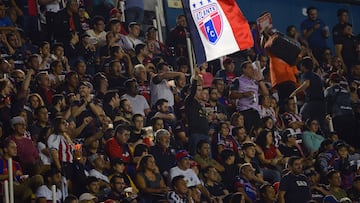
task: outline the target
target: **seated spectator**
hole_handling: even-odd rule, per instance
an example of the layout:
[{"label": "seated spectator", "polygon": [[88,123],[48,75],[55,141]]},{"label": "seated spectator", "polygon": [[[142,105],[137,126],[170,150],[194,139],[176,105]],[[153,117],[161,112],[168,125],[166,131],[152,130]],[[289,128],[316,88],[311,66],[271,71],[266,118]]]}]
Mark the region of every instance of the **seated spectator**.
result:
[{"label": "seated spectator", "polygon": [[271,106],[271,100],[270,96],[266,96],[260,95],[259,100],[260,106],[259,115],[260,113],[260,118],[263,118],[269,116],[272,118],[275,123],[276,123],[277,120],[276,116],[275,111]]},{"label": "seated spectator", "polygon": [[341,198],[347,197],[347,194],[345,190],[341,188],[342,180],[341,181],[341,176],[340,172],[335,170],[331,170],[326,176],[328,180],[329,184],[329,192],[338,200],[343,199]]},{"label": "seated spectator", "polygon": [[286,102],[285,103],[285,111],[281,116],[285,125],[286,128],[291,128],[295,130],[297,134],[298,134],[302,133],[302,129],[304,126],[304,122],[302,121],[301,114],[297,113],[296,111],[296,107],[297,103],[295,102],[294,98],[288,98]]},{"label": "seated spectator", "polygon": [[31,174],[38,173],[37,168],[37,160],[40,158],[37,150],[34,144],[31,139],[31,138],[25,136],[26,127],[26,123],[23,117],[19,116],[15,116],[17,117],[13,117],[10,121],[11,126],[13,129],[13,133],[12,135],[8,137],[8,139],[13,141],[16,143],[17,149],[17,154],[19,158],[19,160],[22,166],[26,171],[26,173]]},{"label": "seated spectator", "polygon": [[171,180],[175,177],[179,175],[183,175],[187,184],[187,187],[195,187],[199,189],[204,197],[209,200],[210,200],[210,195],[208,191],[201,183],[200,179],[190,167],[190,159],[191,157],[186,150],[180,150],[176,155],[177,166],[174,167],[170,169],[170,176]]},{"label": "seated spectator", "polygon": [[105,27],[105,19],[101,16],[94,16],[92,19],[92,29],[87,30],[86,32],[94,42],[95,47],[98,48],[99,48],[105,45],[106,43],[106,32],[104,31]]},{"label": "seated spectator", "polygon": [[351,188],[347,190],[347,196],[354,202],[359,202],[360,200],[360,186],[359,188],[360,180],[360,176],[356,175],[358,176],[355,176],[353,183]]},{"label": "seated spectator", "polygon": [[213,197],[218,201],[222,201],[225,196],[229,194],[229,192],[222,183],[219,182],[219,175],[216,169],[212,166],[208,166],[202,170],[203,175],[204,179],[204,184],[207,189],[211,195]]},{"label": "seated spectator", "polygon": [[334,161],[333,164],[334,169],[340,172],[341,178],[342,179],[341,183],[341,188],[345,190],[349,189],[352,185],[352,183],[358,169],[354,161],[351,161],[349,154],[349,150],[350,146],[345,143],[341,141],[339,141],[334,147],[336,151],[337,157]]},{"label": "seated spectator", "polygon": [[254,171],[255,171],[251,164],[250,163],[246,163],[241,165],[239,171],[239,175],[235,177],[234,188],[236,192],[240,192],[244,194],[246,202],[252,203],[256,202],[257,194],[258,193],[256,188],[251,182],[255,176]]},{"label": "seated spectator", "polygon": [[279,146],[279,151],[283,154],[285,158],[293,156],[304,157],[304,154],[301,148],[301,146],[296,143],[297,134],[295,132],[292,128],[286,128],[282,133],[282,142]]},{"label": "seated spectator", "polygon": [[[29,177],[28,175],[24,175],[21,167],[19,163],[13,160],[12,161],[13,169],[14,191],[15,197],[18,201],[23,202],[30,202],[33,192],[44,183],[42,176],[38,175],[33,176]],[[2,149],[3,153],[4,153],[0,159],[0,180],[3,184],[3,181],[8,180],[9,176],[7,160],[10,158],[14,159],[17,155],[17,146],[15,142],[11,140],[5,140],[2,144]]]},{"label": "seated spectator", "polygon": [[222,172],[225,170],[223,166],[217,161],[211,157],[211,148],[209,143],[205,140],[200,140],[197,145],[197,152],[195,156],[194,157],[194,161],[195,161],[199,164],[201,171],[209,166],[210,166],[214,167],[217,171]]},{"label": "seated spectator", "polygon": [[176,117],[171,111],[171,109],[172,109],[168,100],[164,99],[159,99],[155,104],[152,112],[149,113],[148,118],[157,117],[162,118],[164,122],[164,129],[170,130],[170,128],[174,128]]},{"label": "seated spectator", "polygon": [[235,164],[235,152],[231,150],[227,149],[224,149],[221,154],[222,166],[224,167],[224,171],[219,173],[221,174],[222,181],[225,185],[226,189],[232,192],[234,191],[233,188],[234,177],[238,175],[238,172],[239,168],[237,164]]},{"label": "seated spectator", "polygon": [[284,175],[280,181],[279,190],[279,203],[292,202],[301,203],[309,201],[311,198],[310,184],[307,177],[304,174],[303,176],[302,161],[300,157],[290,157],[288,161],[288,166],[290,170],[291,171]]},{"label": "seated spectator", "polygon": [[274,188],[271,184],[265,183],[261,185],[259,189],[259,201],[258,199],[257,203],[273,203],[277,202],[277,198],[276,193]]},{"label": "seated spectator", "polygon": [[148,203],[159,200],[164,198],[165,193],[169,191],[169,189],[166,185],[164,181],[164,180],[159,172],[155,163],[155,161],[152,155],[146,155],[140,160],[137,172],[135,177],[135,181],[137,186],[139,190],[140,196],[143,202]]},{"label": "seated spectator", "polygon": [[79,203],[95,203],[97,198],[92,194],[88,193],[84,193],[80,195],[79,198]]},{"label": "seated spectator", "polygon": [[144,44],[144,42],[139,39],[139,37],[141,30],[140,24],[136,22],[131,22],[128,26],[129,34],[125,36],[126,35],[123,35],[121,36],[122,42],[123,43],[122,48],[127,51],[132,53],[133,54],[135,53],[135,49],[136,45],[140,44]]},{"label": "seated spectator", "polygon": [[105,167],[106,167],[104,158],[101,155],[97,154],[92,154],[88,159],[93,168],[89,172],[89,176],[97,178],[100,182],[100,186],[103,188],[104,187],[108,187],[110,186],[109,183],[110,182],[107,176],[105,174],[104,176],[104,171]]},{"label": "seated spectator", "polygon": [[221,122],[218,127],[217,133],[215,139],[213,137],[213,150],[214,148],[213,154],[216,159],[220,160],[220,157],[219,157],[221,153],[224,149],[228,149],[233,150],[238,157],[242,156],[241,155],[240,145],[232,135],[230,135],[230,132],[228,123],[224,122]]},{"label": "seated spectator", "polygon": [[192,196],[190,195],[189,196],[189,192],[191,194],[191,190],[187,187],[186,182],[183,175],[179,175],[179,176],[174,177],[171,184],[174,191],[169,192],[167,196],[167,200],[171,203],[186,202],[193,202]]},{"label": "seated spectator", "polygon": [[305,130],[302,136],[302,146],[304,147],[305,153],[312,155],[319,150],[321,142],[325,140],[325,138],[317,133],[318,133],[320,129],[319,127],[319,123],[317,119],[308,119],[306,122],[306,126],[307,130]]},{"label": "seated spectator", "polygon": [[330,193],[326,185],[320,183],[320,174],[316,172],[313,168],[311,168],[304,171],[304,175],[308,177],[311,188],[312,199],[317,201],[319,202],[323,202],[323,200],[326,195],[330,195]]},{"label": "seated spectator", "polygon": [[111,161],[111,167],[112,171],[110,177],[109,175],[110,183],[113,176],[120,176],[124,178],[125,183],[127,186],[132,188],[135,193],[138,193],[138,189],[137,189],[135,184],[133,180],[129,175],[126,170],[126,166],[125,162],[121,159],[120,158],[116,158],[112,160]]},{"label": "seated spectator", "polygon": [[128,126],[124,125],[118,125],[115,129],[114,137],[110,138],[106,143],[105,148],[106,153],[110,159],[119,158],[123,160],[126,164],[131,164],[132,162],[132,156],[131,154],[129,145],[127,143],[128,140],[130,135],[130,130]]},{"label": "seated spectator", "polygon": [[121,202],[128,198],[127,194],[128,195],[125,191],[128,185],[126,184],[125,179],[122,175],[114,175],[110,180],[111,191],[110,194],[107,195],[107,198],[117,201]]},{"label": "seated spectator", "polygon": [[[76,61],[75,60],[74,67],[75,70],[78,75],[80,83],[82,81],[92,82],[92,75],[93,75],[96,73],[92,73],[95,71],[93,70],[89,70],[87,64],[90,62],[88,61],[84,61],[87,59],[80,59]],[[94,63],[92,60],[90,63]],[[88,72],[89,74],[87,74]],[[89,75],[90,73],[91,75]]]},{"label": "seated spectator", "polygon": [[[144,116],[140,114],[134,114],[131,121],[133,125],[131,129],[130,137],[128,141],[129,144],[132,144],[132,146],[136,146],[136,145],[144,142],[144,137],[145,139],[147,135],[145,130],[143,129],[144,127]],[[149,144],[151,143],[146,143]]]},{"label": "seated spectator", "polygon": [[171,146],[170,144],[171,136],[170,132],[164,129],[160,129],[155,132],[155,145],[151,147],[150,148],[149,153],[152,154],[156,162],[156,164],[159,168],[160,173],[166,178],[168,178],[169,174],[171,168],[176,164],[175,155],[174,156],[175,151]]},{"label": "seated spectator", "polygon": [[136,79],[132,78],[134,79],[129,79],[125,81],[124,86],[125,84],[125,94],[121,96],[122,99],[126,99],[130,101],[132,105],[133,114],[140,114],[144,116],[145,116],[149,114],[151,110],[148,103],[147,103],[146,99],[143,95],[139,95],[138,86]]},{"label": "seated spectator", "polygon": [[260,152],[258,156],[259,161],[260,160],[263,172],[264,180],[269,182],[272,183],[280,181],[281,177],[280,178],[280,173],[282,161],[283,156],[279,150],[274,144],[274,137],[271,131],[262,131],[256,140],[256,144],[260,147]]},{"label": "seated spectator", "polygon": [[61,171],[55,168],[51,168],[50,170],[45,173],[44,177],[45,181],[45,185],[43,185],[37,188],[36,195],[35,194],[37,202],[42,203],[49,202],[53,200],[53,195],[52,186],[55,185],[56,187],[56,202],[61,202],[62,198],[63,200],[61,186],[62,188],[62,182]]},{"label": "seated spectator", "polygon": [[243,155],[241,159],[239,161],[241,164],[250,163],[251,165],[255,170],[255,175],[253,178],[253,182],[258,183],[256,184],[261,184],[265,183],[265,182],[261,173],[261,170],[257,162],[259,161],[256,158],[256,144],[250,141],[245,141],[241,146],[242,152],[243,150]]},{"label": "seated spectator", "polygon": [[51,88],[56,89],[60,86],[63,81],[65,77],[65,75],[63,75],[63,66],[60,60],[55,60],[50,63],[50,72],[49,77]]}]

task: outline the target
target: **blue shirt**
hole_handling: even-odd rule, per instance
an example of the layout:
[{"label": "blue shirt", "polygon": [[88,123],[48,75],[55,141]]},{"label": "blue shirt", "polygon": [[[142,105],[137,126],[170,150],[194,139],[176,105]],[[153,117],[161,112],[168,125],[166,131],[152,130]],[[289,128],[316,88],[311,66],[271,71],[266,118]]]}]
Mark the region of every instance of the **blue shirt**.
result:
[{"label": "blue shirt", "polygon": [[3,17],[5,18],[0,19],[0,27],[9,27],[13,26],[13,25],[9,17],[7,16]]},{"label": "blue shirt", "polygon": [[312,32],[308,39],[308,41],[310,48],[325,48],[329,47],[327,45],[326,38],[324,34],[325,23],[320,19],[313,21],[309,19],[305,19],[301,24],[301,31],[308,30],[312,28],[315,24],[320,23],[320,27]]},{"label": "blue shirt", "polygon": [[126,3],[126,8],[130,8],[137,7],[143,9],[144,9],[144,0],[127,0]]}]

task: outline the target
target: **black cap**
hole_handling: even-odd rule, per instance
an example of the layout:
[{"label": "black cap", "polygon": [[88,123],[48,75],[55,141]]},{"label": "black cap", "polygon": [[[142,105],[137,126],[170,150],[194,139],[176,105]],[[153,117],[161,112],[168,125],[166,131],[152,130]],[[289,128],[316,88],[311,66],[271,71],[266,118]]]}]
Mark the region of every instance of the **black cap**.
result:
[{"label": "black cap", "polygon": [[148,32],[155,32],[159,30],[153,26],[152,26],[148,28],[147,31]]}]

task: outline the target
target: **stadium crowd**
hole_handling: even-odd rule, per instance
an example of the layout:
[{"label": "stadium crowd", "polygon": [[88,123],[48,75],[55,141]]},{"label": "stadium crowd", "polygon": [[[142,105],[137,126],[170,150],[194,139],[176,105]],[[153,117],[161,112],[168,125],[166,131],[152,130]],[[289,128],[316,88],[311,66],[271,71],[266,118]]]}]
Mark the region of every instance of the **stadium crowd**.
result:
[{"label": "stadium crowd", "polygon": [[[94,1],[61,0],[0,1],[0,129],[1,151],[0,166],[1,196],[4,197],[3,182],[9,178],[8,159],[13,158],[15,202],[52,202],[52,185],[56,185],[56,203],[113,202],[168,202],[172,203],[225,202],[269,203],[344,202],[360,202],[360,129],[360,38],[353,33],[346,9],[338,9],[338,22],[323,22],[314,6],[307,9],[308,17],[299,25],[289,25],[284,35],[269,28],[260,34],[255,23],[250,23],[255,44],[253,48],[205,63],[191,71],[186,45],[187,23],[184,15],[177,16],[176,25],[168,34],[164,43],[157,40],[157,28],[143,24],[144,16],[144,0],[126,1],[125,14],[119,9],[119,3],[110,0]],[[278,37],[286,37],[299,43],[301,51],[295,65],[286,62],[278,56],[272,47]],[[334,54],[330,50],[327,38],[333,36]],[[285,53],[291,50],[279,48]],[[126,23],[121,20],[124,14]]]}]

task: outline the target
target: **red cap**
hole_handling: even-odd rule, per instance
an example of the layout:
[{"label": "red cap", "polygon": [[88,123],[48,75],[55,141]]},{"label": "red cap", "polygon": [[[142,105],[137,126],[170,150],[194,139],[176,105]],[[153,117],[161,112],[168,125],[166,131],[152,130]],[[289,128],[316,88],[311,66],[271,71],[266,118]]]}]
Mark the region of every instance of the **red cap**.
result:
[{"label": "red cap", "polygon": [[176,160],[179,161],[180,161],[185,158],[191,158],[191,157],[186,150],[181,150],[177,152],[176,155]]},{"label": "red cap", "polygon": [[114,9],[111,9],[109,13],[110,17],[111,17],[116,14],[121,12],[120,11],[120,10],[116,8],[112,8]]}]

